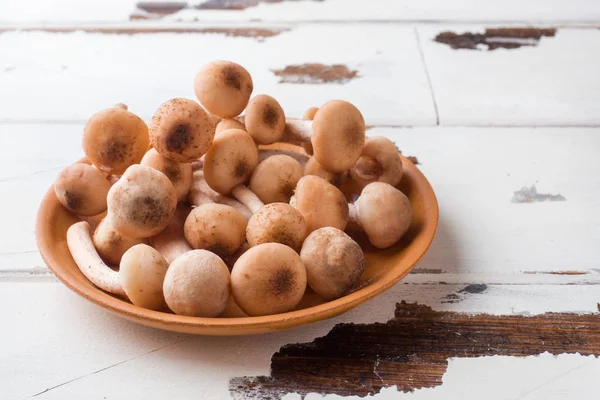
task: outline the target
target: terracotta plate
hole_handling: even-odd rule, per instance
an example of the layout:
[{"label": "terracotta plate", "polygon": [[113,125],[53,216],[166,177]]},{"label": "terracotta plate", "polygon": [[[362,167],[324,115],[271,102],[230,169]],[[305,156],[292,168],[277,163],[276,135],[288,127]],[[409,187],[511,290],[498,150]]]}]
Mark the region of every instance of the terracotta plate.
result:
[{"label": "terracotta plate", "polygon": [[261,317],[209,318],[189,317],[148,310],[135,306],[124,300],[113,296],[97,288],[84,277],[72,259],[66,243],[66,234],[68,227],[80,219],[70,214],[58,201],[51,186],[43,200],[38,211],[36,223],[36,238],[41,255],[52,272],[67,286],[81,296],[119,316],[141,324],[165,330],[206,335],[241,335],[267,332],[293,327],[336,316],[358,305],[388,289],[404,277],[425,254],[434,237],[438,222],[438,207],[435,195],[425,176],[407,159],[403,158],[405,173],[399,187],[409,198],[413,207],[414,215],[410,230],[400,242],[387,250],[378,250],[360,240],[365,250],[367,266],[358,286],[353,292],[339,299],[324,303],[309,289],[297,310],[286,313]]}]

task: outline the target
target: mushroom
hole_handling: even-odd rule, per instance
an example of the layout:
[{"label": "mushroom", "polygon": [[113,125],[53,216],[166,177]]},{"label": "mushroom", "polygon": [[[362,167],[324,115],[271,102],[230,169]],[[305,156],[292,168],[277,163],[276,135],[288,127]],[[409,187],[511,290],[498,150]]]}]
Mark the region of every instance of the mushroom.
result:
[{"label": "mushroom", "polygon": [[93,245],[91,234],[90,225],[85,221],[80,221],[70,226],[67,231],[67,244],[73,259],[84,276],[93,284],[99,288],[110,293],[125,296],[125,292],[121,283],[117,272],[113,270],[103,262]]},{"label": "mushroom", "polygon": [[358,185],[361,190],[369,183],[376,181],[388,183],[393,186],[397,186],[403,176],[403,166],[400,154],[394,142],[385,137],[377,136],[367,138],[362,152],[361,156],[350,170],[350,176]]},{"label": "mushroom", "polygon": [[366,264],[364,254],[359,244],[357,243],[341,230],[331,227],[324,227],[314,231],[307,237],[302,246],[300,256],[306,267],[308,284],[320,297],[328,301],[336,299],[346,294],[355,286],[363,272]]},{"label": "mushroom", "polygon": [[215,136],[226,130],[231,129],[237,129],[246,130],[245,125],[241,122],[235,119],[222,119],[216,126]]},{"label": "mushroom", "polygon": [[364,188],[359,198],[355,201],[354,205],[350,205],[350,220],[364,230],[368,237],[370,242],[376,247],[382,249],[387,248],[399,241],[409,228],[412,220],[412,208],[409,199],[399,190],[387,183],[381,182],[372,182]]},{"label": "mushroom", "polygon": [[149,132],[152,145],[157,151],[165,157],[179,163],[189,163],[201,157],[211,146],[215,132],[215,127],[209,116],[200,105],[191,100],[183,98],[176,98],[164,102],[153,115],[150,125]]},{"label": "mushroom", "polygon": [[209,63],[202,67],[195,77],[194,84],[194,88],[196,96],[202,105],[213,115],[223,118],[232,118],[239,115],[244,109],[248,103],[251,94],[253,90],[253,84],[252,79],[248,71],[238,64],[228,61],[218,60]]},{"label": "mushroom", "polygon": [[246,130],[257,144],[270,144],[278,141],[282,136],[286,126],[285,114],[283,109],[276,99],[267,95],[262,94],[254,97],[248,104],[243,119]]},{"label": "mushroom", "polygon": [[186,200],[192,184],[192,163],[178,163],[161,155],[156,149],[152,148],[144,156],[141,161],[141,165],[153,168],[161,172],[166,175],[174,186],[177,196],[179,202]]},{"label": "mushroom", "polygon": [[303,154],[297,151],[282,149],[278,149],[268,148],[266,149],[259,149],[259,163],[262,162],[268,158],[277,155],[286,155],[292,158],[298,162],[303,168],[308,161],[309,157],[305,154]]},{"label": "mushroom", "polygon": [[216,317],[224,311],[227,305],[231,292],[230,273],[225,263],[215,254],[205,250],[192,250],[180,256],[172,262],[168,269],[164,280],[163,289],[164,297],[169,308],[178,315],[202,317]]},{"label": "mushroom", "polygon": [[102,213],[107,209],[107,204],[106,197],[111,185],[104,175],[96,168],[90,165],[83,163],[76,163],[65,168],[60,172],[55,181],[54,186],[54,190],[57,198],[64,207],[76,215],[85,216],[90,216]]},{"label": "mushroom", "polygon": [[103,260],[109,264],[118,266],[120,264],[122,257],[127,250],[136,245],[145,243],[144,239],[123,236],[114,230],[110,215],[108,215],[102,219],[94,231],[92,238],[94,246]]},{"label": "mushroom", "polygon": [[186,240],[184,232],[184,227],[185,221],[189,214],[191,209],[188,205],[180,203],[177,207],[166,228],[156,235],[151,237],[150,241],[152,245],[165,259],[169,264],[174,261],[177,257],[186,252],[192,250],[192,248]]},{"label": "mushroom", "polygon": [[302,118],[304,119],[313,120],[316,114],[319,109],[318,107],[310,107],[303,113]]},{"label": "mushroom", "polygon": [[247,220],[251,217],[252,213],[247,207],[240,202],[234,199],[214,191],[207,183],[203,171],[195,171],[193,175],[193,180],[192,187],[188,196],[188,200],[192,206],[198,206],[204,204],[209,204],[214,202],[227,205],[232,207],[243,214]]},{"label": "mushroom", "polygon": [[345,229],[349,216],[348,204],[342,192],[334,186],[319,176],[308,175],[303,177],[298,181],[295,194],[290,203],[296,207],[303,216],[308,226],[308,233],[323,227],[331,226],[342,230]]},{"label": "mushroom", "polygon": [[170,180],[162,173],[152,168],[139,165],[132,165],[110,189],[107,197],[108,211],[113,229],[118,233],[124,236],[142,238],[153,236],[166,228],[177,204],[177,198],[175,190]]},{"label": "mushroom", "polygon": [[345,177],[345,173],[334,173],[324,169],[322,165],[318,162],[314,156],[310,157],[304,167],[304,175],[313,175],[318,176],[324,179],[338,188],[343,182]]},{"label": "mushroom", "polygon": [[120,107],[113,107],[95,113],[87,122],[85,126],[82,141],[82,147],[88,159],[99,169],[108,174],[121,174],[131,165],[140,162],[149,145],[148,128],[143,120],[134,114]]},{"label": "mushroom", "polygon": [[193,209],[186,219],[184,226],[184,232],[187,242],[195,249],[204,249],[212,252],[223,258],[231,255],[237,251],[246,241],[246,232],[247,220],[243,215],[232,207],[220,204],[204,204]]},{"label": "mushroom", "polygon": [[314,116],[314,120],[287,120],[286,129],[282,140],[294,143],[302,143],[311,141],[315,157],[324,168],[332,172],[340,173],[350,169],[361,155],[365,139],[365,123],[362,115],[358,109],[350,103],[342,100],[332,100],[321,106]]},{"label": "mushroom", "polygon": [[275,314],[290,311],[296,307],[305,293],[307,279],[305,266],[297,253],[289,247],[278,243],[264,243],[251,248],[239,258],[232,269],[231,278],[232,293],[235,301],[242,310],[250,316],[257,316]]},{"label": "mushroom", "polygon": [[267,158],[258,164],[253,173],[249,183],[249,189],[265,204],[277,202],[283,202],[288,203],[294,192],[297,182],[303,175],[303,169],[299,162],[287,155],[279,154]]},{"label": "mushroom", "polygon": [[138,244],[126,251],[120,263],[119,276],[121,282],[124,290],[130,300],[134,305],[153,310],[162,310],[166,308],[166,305],[163,293],[163,283],[169,265],[159,252],[153,248],[145,244]]},{"label": "mushroom", "polygon": [[307,224],[300,212],[286,203],[272,203],[264,206],[249,219],[246,231],[246,237],[249,245],[252,247],[265,243],[274,242],[286,245],[299,252],[306,237],[307,233]]}]

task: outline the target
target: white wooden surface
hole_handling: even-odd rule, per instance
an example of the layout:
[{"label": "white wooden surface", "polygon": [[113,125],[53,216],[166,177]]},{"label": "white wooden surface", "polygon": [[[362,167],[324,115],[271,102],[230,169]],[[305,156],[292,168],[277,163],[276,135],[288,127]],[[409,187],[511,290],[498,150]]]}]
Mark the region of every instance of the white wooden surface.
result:
[{"label": "white wooden surface", "polygon": [[[386,321],[393,316],[395,303],[404,300],[429,305],[437,310],[501,314],[534,314],[546,312],[597,313],[600,299],[600,217],[597,213],[600,163],[600,79],[596,76],[600,66],[600,31],[583,26],[600,24],[600,3],[592,0],[512,1],[392,1],[325,0],[264,4],[241,11],[184,10],[161,21],[129,22],[133,1],[33,1],[28,3],[0,1],[0,28],[56,26],[103,27],[233,27],[247,26],[290,29],[267,39],[206,34],[143,34],[131,35],[8,31],[0,34],[0,132],[0,195],[2,199],[0,237],[0,399],[41,399],[151,399],[227,398],[229,378],[247,375],[268,375],[271,355],[284,344],[309,341],[325,334],[337,323]],[[253,74],[256,91],[277,96],[290,116],[331,98],[345,98],[357,104],[373,127],[367,134],[389,136],[406,155],[415,155],[439,198],[440,228],[430,251],[410,276],[384,294],[339,317],[289,331],[260,336],[236,338],[193,337],[149,329],[118,319],[72,293],[50,275],[36,249],[33,227],[38,204],[60,169],[81,156],[80,138],[85,118],[98,109],[122,100],[147,121],[160,102],[174,96],[193,97],[191,81],[199,65],[212,58],[229,58],[244,64]],[[544,354],[532,357],[495,357],[451,359],[441,386],[403,394],[390,387],[373,397],[409,399],[530,399],[599,398],[600,359],[592,357]],[[542,39],[538,46],[490,52],[453,49],[431,40],[442,30],[480,32],[484,27],[530,23],[560,24],[556,37]],[[359,71],[360,77],[345,84],[281,85],[270,70],[307,62],[340,63]],[[534,185],[540,194],[561,194],[566,201],[512,203],[514,192]],[[459,302],[449,304],[445,297],[474,282],[489,285],[484,294],[462,294]]]}]

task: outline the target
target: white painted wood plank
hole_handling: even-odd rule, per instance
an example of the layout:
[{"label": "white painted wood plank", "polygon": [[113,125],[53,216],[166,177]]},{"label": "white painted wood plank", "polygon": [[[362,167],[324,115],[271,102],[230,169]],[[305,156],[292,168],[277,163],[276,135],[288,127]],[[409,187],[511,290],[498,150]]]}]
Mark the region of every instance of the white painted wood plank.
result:
[{"label": "white painted wood plank", "polygon": [[[313,21],[317,20],[334,21],[361,20],[418,20],[435,21],[440,20],[461,21],[470,20],[491,21],[587,21],[596,22],[600,17],[600,7],[595,0],[576,0],[572,1],[560,0],[530,0],[526,2],[515,0],[479,2],[475,0],[463,0],[450,2],[441,0],[341,0],[305,1],[286,1],[279,3],[264,4],[241,11],[195,10],[187,10],[181,11],[170,17],[174,19],[191,19],[195,18],[203,20],[240,21],[260,20],[269,21]],[[74,0],[29,0],[25,3],[5,1],[0,4],[0,14],[3,21],[120,21],[127,20],[135,8],[136,1],[129,0],[89,1],[84,3]],[[191,5],[206,3],[206,1],[190,1]]]},{"label": "white painted wood plank", "polygon": [[[196,73],[204,64],[215,59],[228,59],[239,63],[249,70],[253,77],[255,94],[266,93],[276,97],[290,116],[299,116],[310,106],[318,106],[331,99],[340,98],[354,103],[363,113],[369,124],[434,124],[436,120],[432,99],[413,28],[372,24],[350,25],[314,24],[293,27],[279,35],[259,41],[252,37],[230,37],[220,34],[194,33],[163,33],[124,35],[88,33],[8,32],[0,34],[0,47],[3,51],[0,69],[0,121],[84,121],[97,110],[121,101],[147,121],[162,102],[174,97],[186,97],[194,99],[193,82]],[[301,65],[307,63],[340,64],[357,71],[359,76],[346,83],[304,84],[278,83],[280,79],[271,71],[291,65]]]},{"label": "white painted wood plank", "polygon": [[[103,399],[223,398],[228,396],[228,379],[236,376],[269,374],[270,356],[284,344],[309,341],[328,332],[335,324],[343,322],[365,323],[386,321],[393,316],[395,303],[402,300],[429,305],[435,309],[468,312],[486,312],[495,314],[559,312],[597,312],[598,289],[593,286],[491,286],[482,294],[465,294],[458,303],[443,303],[447,295],[456,293],[464,286],[448,285],[397,285],[385,293],[349,312],[335,318],[295,329],[266,335],[224,338],[187,336],[162,332],[123,321],[73,294],[60,283],[35,283],[14,282],[0,284],[0,302],[8,306],[0,308],[0,316],[6,328],[0,331],[0,380],[3,384],[3,399],[20,399],[61,384],[65,384],[40,395],[40,399],[88,398]],[[434,389],[420,390],[402,397],[435,399],[444,398],[478,399],[487,386],[492,399],[527,393],[556,375],[587,362],[593,373],[600,367],[600,360],[571,355],[555,357],[546,356],[517,359],[502,357],[451,360],[443,385]],[[572,379],[561,383],[562,391],[574,389],[579,384],[578,393],[598,394],[597,380]],[[377,398],[398,398],[393,389],[389,389]],[[548,399],[554,399],[551,391],[546,391]],[[466,390],[466,385],[472,385],[473,391]]]},{"label": "white painted wood plank", "polygon": [[516,49],[497,49],[493,51],[455,50],[446,45],[433,41],[437,34],[444,31],[482,33],[485,28],[481,26],[463,26],[445,25],[418,28],[422,47],[437,102],[440,124],[449,125],[600,125],[600,80],[594,78],[600,68],[600,56],[596,50],[600,45],[600,29],[558,29],[555,37],[543,37],[537,46],[527,46]]}]

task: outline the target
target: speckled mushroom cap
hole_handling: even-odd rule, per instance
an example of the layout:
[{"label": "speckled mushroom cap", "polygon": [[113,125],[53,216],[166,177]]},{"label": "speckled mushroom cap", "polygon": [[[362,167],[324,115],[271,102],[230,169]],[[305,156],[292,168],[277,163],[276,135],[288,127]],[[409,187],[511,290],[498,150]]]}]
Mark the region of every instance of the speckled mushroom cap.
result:
[{"label": "speckled mushroom cap", "polygon": [[253,84],[252,79],[247,70],[240,65],[229,61],[217,60],[209,63],[202,67],[195,77],[194,86],[196,96],[202,105],[213,115],[223,118],[232,118],[239,115],[244,109],[248,103],[251,94],[253,90]]},{"label": "speckled mushroom cap", "polygon": [[60,172],[55,181],[54,186],[54,190],[57,197],[61,204],[70,211],[77,215],[84,216],[90,216],[99,214],[103,212],[107,209],[106,197],[111,185],[102,172],[90,165],[82,163],[77,163],[66,167]]},{"label": "speckled mushroom cap", "polygon": [[212,146],[206,154],[204,158],[204,174],[206,181],[211,188],[216,191],[223,194],[229,194],[234,187],[247,182],[258,163],[258,148],[248,133],[242,130],[234,129],[230,129],[219,134],[215,139]]},{"label": "speckled mushroom cap", "polygon": [[184,201],[187,197],[191,187],[193,172],[191,163],[179,163],[165,157],[152,148],[144,156],[141,161],[140,165],[151,167],[165,174],[173,184],[177,193],[178,201]]},{"label": "speckled mushroom cap", "polygon": [[320,177],[311,175],[307,175],[299,180],[296,188],[295,197],[295,206],[303,216],[308,226],[308,231],[310,232],[323,227],[330,226],[344,230],[348,221],[349,213],[348,204],[344,195],[339,189]]},{"label": "speckled mushroom cap", "polygon": [[256,96],[250,100],[246,109],[244,117],[244,122],[246,130],[252,137],[257,144],[270,144],[278,141],[281,137],[285,129],[286,123],[284,110],[276,99],[267,95],[262,94]]},{"label": "speckled mushroom cap", "polygon": [[153,236],[165,229],[177,206],[177,196],[171,181],[162,173],[152,168],[139,165],[132,165],[110,189],[107,197],[108,211],[115,231],[124,236],[142,238]]},{"label": "speckled mushroom cap", "polygon": [[209,116],[199,104],[191,100],[183,98],[176,98],[164,102],[157,110],[151,120],[149,131],[152,146],[163,156],[179,163],[187,163],[195,160],[202,156],[211,147],[215,131],[215,127]]},{"label": "speckled mushroom cap", "polygon": [[143,120],[131,112],[119,107],[113,107],[95,113],[86,123],[82,139],[82,146],[85,154],[95,167],[109,174],[121,174],[131,165],[140,162],[149,145],[148,128]]},{"label": "speckled mushroom cap", "polygon": [[394,142],[385,137],[376,136],[367,138],[360,158],[357,161],[350,171],[350,175],[360,188],[364,188],[370,182],[376,181],[388,183],[394,186],[398,185],[403,175],[403,166],[400,154]]},{"label": "speckled mushroom cap", "polygon": [[360,156],[365,142],[365,123],[362,115],[358,109],[350,103],[342,100],[332,100],[322,105],[316,113],[313,120],[311,140],[315,159],[328,171],[340,173],[346,171],[352,167]]},{"label": "speckled mushroom cap", "polygon": [[249,187],[259,198],[265,204],[277,202],[283,202],[288,203],[295,190],[297,183],[303,175],[303,169],[300,163],[290,156],[283,154],[278,154],[269,157],[258,164],[254,171],[250,180]]},{"label": "speckled mushroom cap", "polygon": [[307,233],[307,225],[302,215],[298,210],[286,203],[272,203],[264,206],[249,219],[246,231],[246,236],[249,246],[255,246],[264,243],[274,242],[286,245],[299,252],[306,237]]}]

